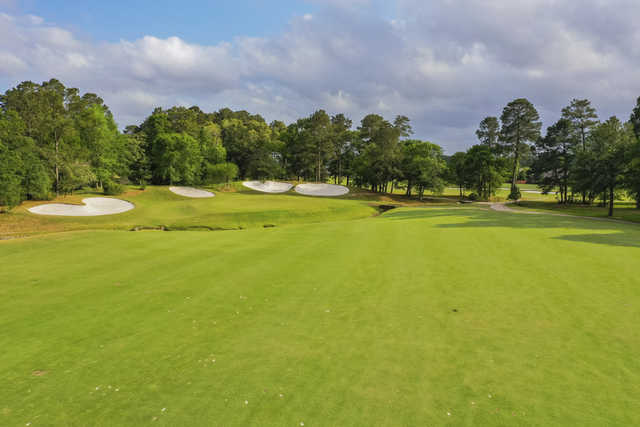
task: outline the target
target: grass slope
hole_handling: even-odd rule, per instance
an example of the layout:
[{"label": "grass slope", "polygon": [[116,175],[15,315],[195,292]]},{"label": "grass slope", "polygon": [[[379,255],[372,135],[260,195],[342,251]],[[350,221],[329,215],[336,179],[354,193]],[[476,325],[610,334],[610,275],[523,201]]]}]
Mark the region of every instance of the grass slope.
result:
[{"label": "grass slope", "polygon": [[[294,193],[267,195],[247,190],[235,192],[216,192],[216,197],[209,199],[193,199],[180,196],[169,191],[167,187],[150,187],[143,191],[132,190],[118,197],[136,204],[135,210],[120,214],[96,217],[60,217],[35,215],[28,212],[27,208],[43,202],[27,202],[10,213],[0,215],[0,236],[19,236],[47,232],[96,229],[129,230],[135,227],[152,227],[165,226],[171,229],[185,229],[203,227],[218,229],[253,228],[268,225],[281,225],[362,218],[375,214],[376,210],[364,201],[355,202],[347,198],[317,198],[301,196]],[[73,203],[81,203],[82,198],[103,195],[89,193],[57,198],[56,202]]]},{"label": "grass slope", "polygon": [[568,218],[500,213],[471,208],[405,208],[363,220],[211,233],[126,233],[109,231],[66,233],[0,243],[0,349],[0,425],[154,425],[260,425],[272,426],[360,425],[607,426],[640,424],[640,332],[640,280],[637,274],[640,234],[638,227]]}]

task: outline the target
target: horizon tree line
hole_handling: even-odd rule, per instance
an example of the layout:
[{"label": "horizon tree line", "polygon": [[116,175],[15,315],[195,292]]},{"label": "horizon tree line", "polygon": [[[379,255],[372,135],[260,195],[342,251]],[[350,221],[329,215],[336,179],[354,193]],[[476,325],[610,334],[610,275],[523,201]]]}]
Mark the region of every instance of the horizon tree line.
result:
[{"label": "horizon tree line", "polygon": [[27,199],[46,199],[90,186],[109,194],[119,194],[125,183],[203,185],[227,183],[236,179],[294,179],[307,181],[344,183],[378,192],[394,192],[401,188],[406,195],[422,198],[426,192],[441,193],[448,183],[459,188],[461,198],[467,189],[473,189],[472,198],[489,200],[507,179],[510,183],[510,199],[520,199],[518,183],[527,180],[537,183],[544,192],[557,191],[559,203],[593,203],[597,200],[613,209],[613,201],[624,192],[640,203],[640,98],[627,123],[613,117],[603,123],[599,121],[595,110],[587,99],[575,99],[561,111],[561,118],[542,134],[539,113],[527,99],[519,98],[507,104],[499,117],[489,116],[482,120],[476,133],[479,143],[462,152],[446,157],[438,144],[414,139],[409,117],[398,115],[391,122],[378,114],[366,115],[357,126],[344,114],[330,115],[321,109],[288,125],[278,120],[268,123],[259,115],[224,108],[212,113],[203,112],[199,107],[156,108],[142,123],[119,130],[108,107],[99,96],[66,87],[54,78],[41,84],[26,81],[0,95],[0,205],[12,207]]},{"label": "horizon tree line", "polygon": [[[574,99],[562,110],[560,119],[546,129],[546,133],[542,136],[539,115],[535,108],[528,100],[521,98],[510,102],[504,109],[500,118],[489,116],[482,120],[476,133],[480,143],[463,152],[455,153],[449,160],[450,181],[458,186],[462,197],[465,188],[475,189],[480,198],[489,199],[508,171],[511,185],[509,199],[517,200],[521,197],[518,181],[528,181],[536,184],[544,193],[555,192],[560,204],[578,203],[590,205],[599,200],[601,205],[609,208],[609,216],[613,215],[614,202],[625,194],[636,201],[636,206],[640,209],[640,97],[628,121],[624,123],[614,116],[605,121],[600,122],[595,109],[587,99]],[[521,166],[523,157],[527,159],[528,166],[525,171]]]}]

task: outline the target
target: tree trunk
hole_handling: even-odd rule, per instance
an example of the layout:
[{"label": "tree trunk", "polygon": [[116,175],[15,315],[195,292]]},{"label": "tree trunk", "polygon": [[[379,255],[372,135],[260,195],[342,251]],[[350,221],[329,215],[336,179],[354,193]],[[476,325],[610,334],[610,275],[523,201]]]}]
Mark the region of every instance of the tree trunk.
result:
[{"label": "tree trunk", "polygon": [[516,186],[517,177],[519,166],[519,159],[520,137],[520,127],[518,122],[517,128],[515,148],[514,157],[514,167],[511,188],[511,192],[513,192]]},{"label": "tree trunk", "polygon": [[613,216],[614,202],[614,190],[613,186],[611,186],[609,192],[609,211],[608,215],[609,217]]},{"label": "tree trunk", "polygon": [[519,155],[517,151],[516,152],[514,160],[514,165],[513,172],[511,189],[512,191],[516,188],[516,184],[519,166]]},{"label": "tree trunk", "polygon": [[58,160],[59,146],[59,142],[57,136],[57,132],[54,132],[55,146],[55,168],[56,190],[56,195],[59,195],[59,186],[60,188],[59,181],[59,167]]}]

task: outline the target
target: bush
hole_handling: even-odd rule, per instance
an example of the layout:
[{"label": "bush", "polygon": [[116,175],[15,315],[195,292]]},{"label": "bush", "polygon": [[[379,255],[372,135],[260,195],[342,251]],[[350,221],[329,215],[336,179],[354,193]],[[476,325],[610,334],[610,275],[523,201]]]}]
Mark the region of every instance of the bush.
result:
[{"label": "bush", "polygon": [[472,193],[465,197],[469,200],[473,201],[477,201],[479,198],[479,197],[476,193]]},{"label": "bush", "polygon": [[227,183],[236,178],[238,174],[238,168],[235,164],[231,163],[221,163],[217,164],[208,166],[205,179],[205,183],[210,184],[214,184]]},{"label": "bush", "polygon": [[511,191],[508,197],[509,200],[513,200],[516,201],[520,199],[521,197],[521,193],[518,187],[517,186],[513,186],[515,187],[512,187]]},{"label": "bush", "polygon": [[118,195],[123,193],[124,191],[124,186],[114,181],[110,180],[103,182],[103,186],[104,194],[107,195]]}]

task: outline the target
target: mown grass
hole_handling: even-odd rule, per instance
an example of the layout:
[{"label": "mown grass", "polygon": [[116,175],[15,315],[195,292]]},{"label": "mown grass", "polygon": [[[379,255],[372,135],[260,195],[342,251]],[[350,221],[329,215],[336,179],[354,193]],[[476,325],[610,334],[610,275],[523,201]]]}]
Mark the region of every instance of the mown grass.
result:
[{"label": "mown grass", "polygon": [[[206,227],[214,229],[229,229],[262,227],[266,225],[282,225],[297,223],[352,219],[371,216],[376,210],[364,202],[356,203],[342,199],[305,197],[290,193],[283,195],[268,195],[247,191],[216,191],[216,197],[209,199],[190,199],[171,193],[167,187],[149,187],[143,191],[133,190],[116,197],[135,203],[135,209],[122,214],[87,218],[61,217],[35,215],[28,212],[27,208],[41,202],[28,202],[15,209],[11,213],[0,215],[0,236],[23,235],[38,232],[66,231],[88,229],[130,230],[136,227],[156,227],[163,226],[170,229],[188,229],[192,227]],[[82,197],[101,196],[101,194],[82,193],[71,196],[57,198],[56,202],[73,203],[81,203]]]},{"label": "mown grass", "polygon": [[377,214],[376,205],[388,203],[405,206],[443,203],[447,201],[417,201],[398,195],[385,195],[355,190],[347,196],[332,198],[302,196],[292,191],[284,194],[265,194],[245,189],[239,182],[228,186],[211,187],[217,196],[209,199],[191,199],[171,193],[166,186],[148,186],[143,191],[133,186],[125,193],[115,197],[129,201],[136,206],[134,210],[120,214],[96,217],[67,217],[45,216],[32,214],[26,209],[40,203],[82,203],[83,198],[104,195],[90,190],[82,191],[70,196],[62,196],[52,201],[26,202],[9,213],[0,214],[0,237],[6,238],[53,232],[100,229],[113,230],[130,230],[136,228],[163,228],[172,230],[211,229],[215,230],[249,228],[365,218]]},{"label": "mown grass", "polygon": [[563,214],[599,218],[608,218],[626,221],[636,222],[640,222],[640,209],[636,209],[636,203],[631,201],[617,201],[614,205],[614,213],[612,217],[608,217],[608,208],[595,205],[570,204],[564,205],[556,202],[525,200],[511,206],[514,208],[532,210],[542,212],[558,213]]},{"label": "mown grass", "polygon": [[[399,208],[377,217],[213,233],[130,233],[110,231],[75,232],[0,242],[0,349],[0,425],[128,426],[135,425],[394,426],[398,425],[623,426],[640,424],[640,331],[640,279],[637,273],[640,229],[636,226],[562,217],[497,213],[477,208]],[[295,198],[289,215],[302,217],[313,199]],[[179,204],[158,209],[191,215],[197,207]],[[231,195],[248,211],[252,195]],[[151,193],[159,205],[171,204],[172,196]],[[359,213],[362,201],[345,200]],[[160,220],[161,213],[144,213]]]}]

